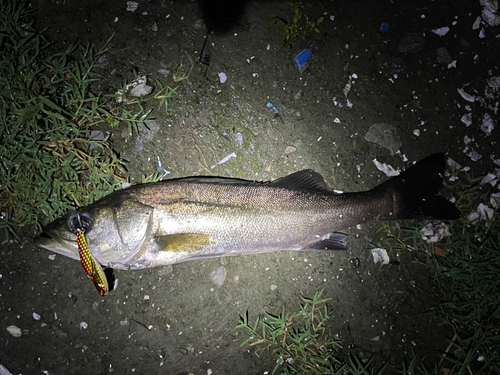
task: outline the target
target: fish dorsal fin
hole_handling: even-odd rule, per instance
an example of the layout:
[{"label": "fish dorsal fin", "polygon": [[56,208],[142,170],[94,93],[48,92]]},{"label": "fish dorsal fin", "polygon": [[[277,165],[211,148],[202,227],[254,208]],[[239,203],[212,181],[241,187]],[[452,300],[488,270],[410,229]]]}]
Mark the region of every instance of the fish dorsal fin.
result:
[{"label": "fish dorsal fin", "polygon": [[[192,177],[180,179],[184,182],[200,183],[204,183],[222,185],[260,186],[266,186],[279,187],[289,189],[306,190],[320,192],[326,194],[333,194],[332,190],[326,183],[323,177],[318,173],[310,169],[299,171],[273,181],[263,182],[239,179],[219,177]],[[165,182],[159,182],[160,184]]]},{"label": "fish dorsal fin", "polygon": [[326,183],[322,175],[310,169],[307,169],[293,173],[285,177],[280,178],[268,184],[271,186],[280,187],[290,189],[310,190],[319,192],[332,194],[333,193]]}]

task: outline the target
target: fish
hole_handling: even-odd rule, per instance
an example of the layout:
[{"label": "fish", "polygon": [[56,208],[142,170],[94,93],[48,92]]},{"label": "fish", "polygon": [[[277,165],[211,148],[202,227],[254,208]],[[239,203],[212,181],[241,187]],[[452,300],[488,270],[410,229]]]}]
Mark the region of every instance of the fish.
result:
[{"label": "fish", "polygon": [[338,194],[329,187],[321,175],[312,170],[303,170],[270,182],[262,182],[220,177],[189,177],[136,185],[112,193],[91,204],[54,221],[43,228],[43,232],[33,240],[39,247],[79,260],[75,223],[81,220],[90,253],[100,264],[114,269],[133,270],[162,266],[191,260],[225,256],[257,254],[285,250],[335,251],[347,249],[346,235],[337,231],[373,220],[429,219],[456,220],[462,215],[452,202],[439,195],[444,176],[446,155],[438,152],[420,161],[405,171],[370,190]]}]

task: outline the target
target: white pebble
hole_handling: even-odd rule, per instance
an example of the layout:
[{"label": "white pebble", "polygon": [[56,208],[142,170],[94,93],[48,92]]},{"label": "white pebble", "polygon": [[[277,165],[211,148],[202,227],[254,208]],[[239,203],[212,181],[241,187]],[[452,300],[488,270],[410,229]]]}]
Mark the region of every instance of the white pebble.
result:
[{"label": "white pebble", "polygon": [[12,325],[7,327],[7,331],[14,337],[20,337],[22,334],[22,330],[18,327],[14,325]]}]

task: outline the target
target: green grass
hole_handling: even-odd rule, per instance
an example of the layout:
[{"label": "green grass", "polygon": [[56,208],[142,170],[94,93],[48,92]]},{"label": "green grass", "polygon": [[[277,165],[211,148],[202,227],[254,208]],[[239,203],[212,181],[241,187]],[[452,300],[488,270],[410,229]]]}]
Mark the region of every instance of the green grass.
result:
[{"label": "green grass", "polygon": [[50,53],[54,49],[42,32],[36,32],[29,19],[29,11],[25,2],[0,0],[0,229],[14,237],[23,228],[36,228],[78,206],[84,206],[121,187],[121,183],[129,180],[124,162],[113,150],[108,138],[98,141],[89,139],[90,131],[96,129],[105,130],[123,124],[127,126],[130,133],[137,133],[141,127],[146,129],[147,117],[151,111],[144,109],[143,103],[148,100],[158,100],[161,107],[167,108],[167,100],[177,93],[175,88],[156,82],[159,91],[147,98],[135,98],[124,103],[117,103],[117,94],[102,95],[92,92],[93,83],[102,78],[96,71],[99,67],[97,60],[107,49],[114,32],[98,51],[90,45],[71,45],[61,52]]},{"label": "green grass", "polygon": [[[444,245],[445,256],[428,258],[428,265],[434,273],[434,283],[431,291],[437,315],[442,318],[444,322],[452,327],[455,333],[451,345],[450,367],[457,373],[463,373],[471,367],[474,373],[500,373],[500,223],[497,210],[488,221],[468,222],[467,215],[481,203],[489,204],[491,193],[498,190],[493,188],[488,184],[480,186],[479,179],[469,179],[460,184],[457,205],[465,215],[451,225],[452,235]],[[479,356],[484,359],[478,362]]]},{"label": "green grass", "polygon": [[[451,237],[445,237],[437,244],[429,244],[422,240],[419,231],[428,221],[419,223],[409,228],[403,228],[397,225],[382,224],[381,231],[386,235],[376,246],[389,249],[393,257],[402,251],[417,251],[424,255],[425,263],[433,275],[429,296],[432,302],[432,310],[444,323],[453,329],[454,335],[450,338],[450,344],[439,366],[450,374],[489,373],[500,373],[500,223],[497,210],[490,219],[470,222],[467,217],[480,203],[489,204],[492,193],[499,191],[488,184],[480,185],[481,178],[472,178],[466,175],[461,175],[459,181],[446,187],[445,194],[456,196],[456,205],[464,215],[460,219],[450,223]],[[443,256],[435,256],[435,248],[442,250]]]},{"label": "green grass", "polygon": [[326,332],[325,324],[330,317],[326,303],[330,299],[323,299],[321,291],[316,293],[312,299],[302,298],[303,304],[299,311],[292,313],[287,312],[283,309],[282,313],[277,316],[268,313],[264,319],[257,318],[253,325],[248,324],[248,314],[241,318],[237,328],[246,328],[251,334],[241,345],[249,344],[256,347],[255,353],[259,356],[266,352],[270,352],[276,359],[276,366],[271,374],[275,374],[279,369],[281,374],[332,374],[341,373],[343,366],[335,356],[341,347],[339,340]]},{"label": "green grass", "polygon": [[301,1],[285,1],[284,4],[289,8],[292,13],[291,20],[289,21],[279,17],[274,17],[267,22],[268,25],[273,25],[277,24],[283,27],[285,33],[285,37],[282,45],[285,50],[289,50],[292,46],[292,42],[299,37],[303,39],[306,37],[307,33],[312,31],[319,34],[319,28],[324,19],[322,16],[315,21],[310,20],[308,16],[302,12],[303,6]]}]

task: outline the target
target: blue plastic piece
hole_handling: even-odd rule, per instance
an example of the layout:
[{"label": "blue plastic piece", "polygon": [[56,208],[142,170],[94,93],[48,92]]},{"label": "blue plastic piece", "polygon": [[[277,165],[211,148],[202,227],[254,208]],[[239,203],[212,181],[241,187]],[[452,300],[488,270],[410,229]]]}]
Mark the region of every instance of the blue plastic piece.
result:
[{"label": "blue plastic piece", "polygon": [[309,49],[304,49],[294,57],[293,61],[296,63],[299,70],[302,73],[306,66],[306,63],[309,58],[312,54],[312,51]]},{"label": "blue plastic piece", "polygon": [[386,23],[382,23],[380,27],[380,30],[383,32],[387,32],[389,29],[389,25]]},{"label": "blue plastic piece", "polygon": [[278,113],[278,111],[274,105],[272,103],[268,102],[267,104],[267,108],[268,107],[273,109],[275,113]]}]

